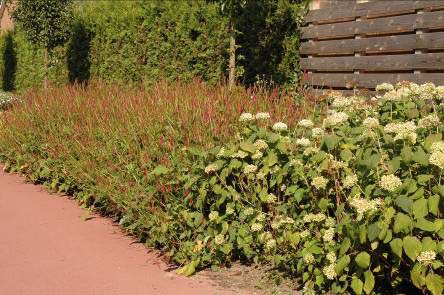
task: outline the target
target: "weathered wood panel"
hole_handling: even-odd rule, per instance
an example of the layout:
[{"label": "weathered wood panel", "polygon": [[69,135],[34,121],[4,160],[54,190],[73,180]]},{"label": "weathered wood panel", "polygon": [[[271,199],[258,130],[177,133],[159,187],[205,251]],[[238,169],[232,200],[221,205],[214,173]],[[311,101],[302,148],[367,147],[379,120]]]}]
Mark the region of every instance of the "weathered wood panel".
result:
[{"label": "weathered wood panel", "polygon": [[302,29],[302,39],[321,39],[336,38],[353,37],[357,35],[365,36],[411,32],[417,29],[435,29],[444,28],[444,11],[437,11],[433,12],[425,12],[422,14],[414,14],[383,18],[371,19],[359,21],[320,25],[304,27]]},{"label": "weathered wood panel", "polygon": [[304,55],[335,55],[361,53],[387,53],[411,51],[417,49],[424,49],[435,50],[444,49],[444,32],[435,32],[433,33],[415,34],[390,36],[356,39],[334,40],[323,41],[305,42],[301,45],[300,53]]},{"label": "weathered wood panel", "polygon": [[317,24],[326,23],[341,22],[354,19],[359,17],[364,18],[370,18],[386,16],[392,16],[410,13],[414,13],[418,10],[423,9],[431,10],[444,8],[444,1],[429,1],[425,0],[421,1],[413,1],[409,0],[405,1],[376,1],[359,4],[352,3],[350,0],[332,4],[331,7],[319,10],[311,10],[304,19],[306,23],[313,23]]},{"label": "weathered wood panel", "polygon": [[301,59],[301,67],[308,70],[327,71],[351,71],[355,70],[368,71],[396,71],[419,70],[439,70],[444,69],[444,53],[431,53],[427,54],[390,55],[384,56],[360,56],[338,57],[326,57],[304,58]]},{"label": "weathered wood panel", "polygon": [[342,88],[340,87],[352,88],[356,87],[361,88],[373,88],[377,85],[385,82],[390,83],[396,83],[402,81],[414,81],[417,83],[431,82],[440,85],[444,85],[444,73],[425,73],[417,74],[403,73],[399,74],[393,73],[363,74],[352,74],[330,73],[312,73],[307,75],[305,83],[315,86],[333,87]]}]

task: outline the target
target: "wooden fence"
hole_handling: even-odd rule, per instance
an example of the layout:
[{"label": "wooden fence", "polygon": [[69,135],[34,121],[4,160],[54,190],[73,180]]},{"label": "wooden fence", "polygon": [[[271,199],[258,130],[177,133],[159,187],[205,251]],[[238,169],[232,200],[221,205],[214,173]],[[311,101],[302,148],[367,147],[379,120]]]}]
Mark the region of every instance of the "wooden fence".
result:
[{"label": "wooden fence", "polygon": [[438,1],[375,1],[358,4],[352,1],[345,0],[322,9],[309,11],[305,18],[305,25],[302,29],[301,62],[302,69],[307,73],[304,77],[306,83],[316,88],[339,89],[361,88],[374,89],[376,85],[385,82],[394,83],[405,80],[421,83],[429,81],[444,86],[444,0]]}]

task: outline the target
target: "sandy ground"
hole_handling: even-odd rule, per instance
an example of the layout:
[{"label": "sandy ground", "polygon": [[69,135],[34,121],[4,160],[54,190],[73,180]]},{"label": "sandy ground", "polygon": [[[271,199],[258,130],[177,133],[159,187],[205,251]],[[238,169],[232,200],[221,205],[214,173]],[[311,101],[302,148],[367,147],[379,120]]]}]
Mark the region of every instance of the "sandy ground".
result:
[{"label": "sandy ground", "polygon": [[108,295],[119,294],[131,295],[146,294],[197,294],[246,294],[250,292],[221,287],[209,278],[201,275],[189,278],[182,277],[175,274],[171,267],[162,261],[156,252],[147,250],[143,245],[134,242],[132,238],[126,235],[109,219],[96,216],[85,221],[81,217],[84,212],[75,202],[66,197],[48,193],[43,187],[25,183],[23,177],[4,173],[0,169],[0,294],[11,295],[57,295],[61,294],[92,295],[104,294]]}]

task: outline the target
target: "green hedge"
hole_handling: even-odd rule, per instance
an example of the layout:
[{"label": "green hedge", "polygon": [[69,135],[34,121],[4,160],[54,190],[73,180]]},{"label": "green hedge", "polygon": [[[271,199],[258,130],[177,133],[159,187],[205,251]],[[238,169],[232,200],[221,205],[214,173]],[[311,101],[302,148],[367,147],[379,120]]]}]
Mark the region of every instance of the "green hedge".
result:
[{"label": "green hedge", "polygon": [[[220,4],[216,2],[196,1],[150,1],[146,2],[126,1],[95,1],[93,2],[78,2],[75,7],[75,18],[70,39],[64,47],[57,48],[51,55],[50,80],[59,84],[76,81],[84,81],[94,77],[120,83],[141,83],[149,84],[161,78],[171,81],[179,79],[188,80],[197,76],[213,84],[225,77],[227,73],[228,47],[228,18],[221,13]],[[238,34],[238,65],[239,81],[250,84],[260,79],[273,80],[280,83],[291,83],[297,78],[299,33],[298,27],[306,0],[287,0],[277,1],[264,0],[248,2],[236,23]],[[43,55],[41,50],[28,43],[19,29],[4,35],[0,39],[0,49],[3,54],[0,58],[1,75],[4,90],[23,89],[40,84],[43,78]]]}]

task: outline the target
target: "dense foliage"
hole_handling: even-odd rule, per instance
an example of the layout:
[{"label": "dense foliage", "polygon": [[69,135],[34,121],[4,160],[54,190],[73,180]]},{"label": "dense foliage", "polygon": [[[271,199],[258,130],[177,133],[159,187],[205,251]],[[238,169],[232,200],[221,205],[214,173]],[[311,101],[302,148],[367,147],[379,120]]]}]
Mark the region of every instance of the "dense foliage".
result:
[{"label": "dense foliage", "polygon": [[[197,76],[206,81],[215,84],[228,75],[228,51],[229,39],[228,16],[221,11],[221,1],[188,1],[77,1],[74,6],[74,19],[68,28],[70,36],[66,45],[54,47],[51,54],[49,72],[50,80],[59,84],[68,81],[84,82],[93,77],[120,83],[141,83],[150,84],[160,78],[165,78],[171,81],[179,79],[188,81]],[[247,1],[244,9],[235,15],[239,18],[236,22],[238,53],[237,60],[238,80],[249,84],[259,80],[271,80],[281,83],[293,83],[298,77],[298,62],[299,26],[306,2],[287,0],[277,1],[263,0],[261,1]],[[21,90],[40,83],[45,72],[42,48],[33,45],[27,41],[28,32],[20,27],[8,37],[2,36],[0,42],[3,54],[0,63],[3,68],[7,67],[6,49],[14,48],[12,52],[17,64],[12,87]],[[3,80],[10,78],[3,69]]]},{"label": "dense foliage", "polygon": [[33,44],[42,46],[50,51],[54,48],[64,43],[69,34],[70,25],[72,17],[72,13],[71,9],[72,5],[72,0],[20,0],[14,7],[12,16],[14,21],[25,34],[28,40]]},{"label": "dense foliage", "polygon": [[436,295],[443,294],[444,225],[442,220],[444,191],[443,177],[444,161],[443,123],[444,117],[444,88],[429,83],[419,86],[413,83],[385,84],[377,88],[382,94],[369,100],[359,97],[346,98],[332,92],[329,105],[317,104],[313,112],[303,112],[286,97],[277,100],[262,93],[249,93],[239,90],[229,95],[224,87],[212,88],[197,82],[192,85],[157,84],[149,91],[127,90],[95,84],[87,90],[76,87],[53,90],[48,94],[32,93],[0,117],[0,154],[8,170],[22,172],[35,182],[42,182],[52,189],[74,194],[81,202],[103,212],[116,215],[121,225],[151,246],[165,250],[176,262],[183,264],[179,272],[190,276],[199,267],[228,264],[234,260],[271,263],[299,278],[305,294],[334,293],[376,294],[421,292]]}]

